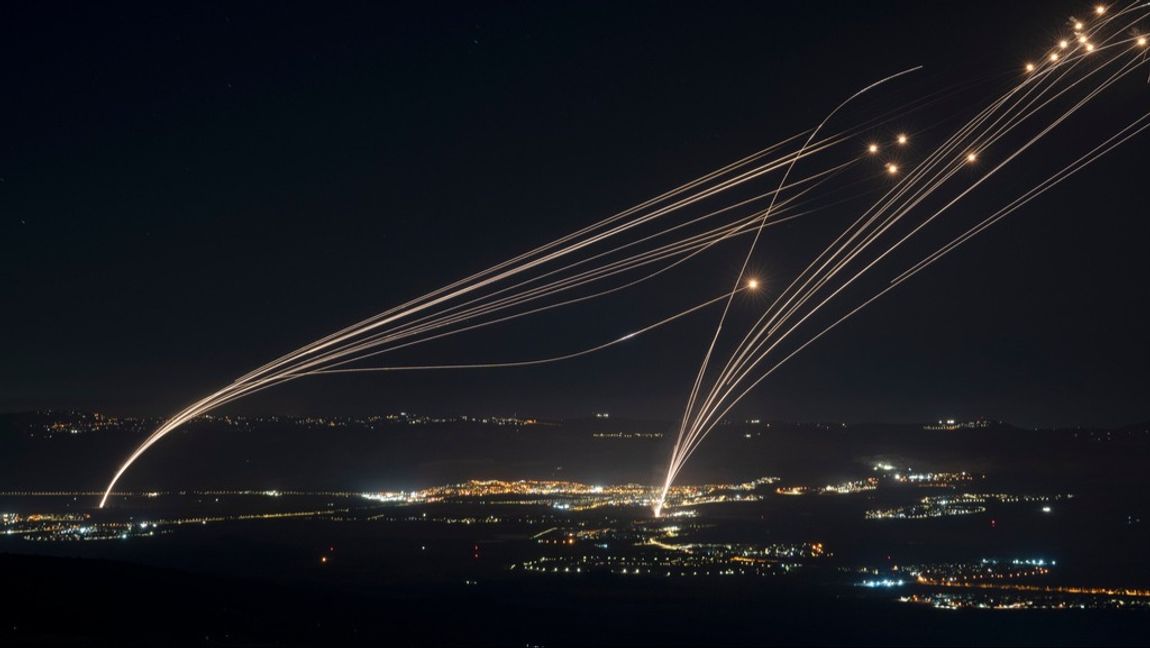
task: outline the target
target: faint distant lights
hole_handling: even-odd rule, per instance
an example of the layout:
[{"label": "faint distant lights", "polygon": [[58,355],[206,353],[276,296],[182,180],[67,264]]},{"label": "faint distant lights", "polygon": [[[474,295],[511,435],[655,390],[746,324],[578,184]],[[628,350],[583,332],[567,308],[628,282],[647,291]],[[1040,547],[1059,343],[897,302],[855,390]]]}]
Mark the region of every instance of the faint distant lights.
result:
[{"label": "faint distant lights", "polygon": [[923,430],[941,430],[950,431],[962,429],[974,429],[987,428],[991,425],[991,421],[981,418],[972,420],[964,421],[951,418],[939,419],[937,423],[924,425]]}]

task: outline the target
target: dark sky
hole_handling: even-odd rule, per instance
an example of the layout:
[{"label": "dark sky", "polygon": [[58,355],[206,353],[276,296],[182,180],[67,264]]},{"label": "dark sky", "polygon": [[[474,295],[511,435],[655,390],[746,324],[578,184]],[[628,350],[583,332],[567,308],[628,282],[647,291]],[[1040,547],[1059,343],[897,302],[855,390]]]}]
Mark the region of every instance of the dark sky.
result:
[{"label": "dark sky", "polygon": [[[282,352],[617,211],[805,128],[855,89],[902,68],[926,65],[913,84],[892,89],[898,100],[967,81],[994,85],[1050,43],[1079,2],[1045,2],[437,3],[118,3],[25,3],[0,14],[4,136],[0,146],[0,268],[4,282],[0,410],[52,407],[98,408],[120,413],[165,414]],[[770,419],[898,421],[983,416],[1029,425],[1120,424],[1149,419],[1145,180],[1148,161],[1144,137],[1057,189],[816,344],[762,385],[738,412]],[[415,411],[576,416],[603,409],[631,417],[676,418],[717,313],[709,313],[595,357],[546,368],[469,373],[338,377],[300,382],[235,405],[233,412],[329,414]],[[576,318],[555,329],[514,328],[472,344],[420,351],[429,360],[514,359],[586,346],[602,338]],[[1117,102],[1145,107],[1150,90],[1138,82],[1116,89]],[[782,242],[755,261],[767,270],[796,264]],[[720,290],[734,278],[729,263],[705,279]],[[605,316],[643,322],[625,302]],[[1088,139],[1101,140],[1118,127],[1094,116],[1099,130]]]}]

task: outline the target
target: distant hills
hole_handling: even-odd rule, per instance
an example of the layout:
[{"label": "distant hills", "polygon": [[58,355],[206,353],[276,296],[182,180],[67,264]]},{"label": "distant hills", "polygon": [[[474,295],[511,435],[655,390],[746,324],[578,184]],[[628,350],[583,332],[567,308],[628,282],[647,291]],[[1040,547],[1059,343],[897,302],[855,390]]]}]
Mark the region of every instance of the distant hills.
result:
[{"label": "distant hills", "polygon": [[[676,430],[672,423],[595,417],[558,421],[503,417],[425,416],[405,414],[373,417],[213,417],[197,420],[156,445],[128,474],[122,485],[128,490],[233,488],[270,489],[409,489],[473,479],[497,478],[568,479],[592,483],[661,482]],[[1111,429],[1028,430],[997,422],[939,430],[937,424],[734,422],[716,428],[681,477],[686,482],[744,480],[770,474],[796,480],[837,480],[866,474],[877,460],[922,470],[965,470],[1021,479],[1068,471],[1101,477],[1127,471],[1144,471],[1150,456],[1150,423]],[[107,417],[88,412],[49,411],[0,414],[0,490],[69,489],[100,489],[119,463],[160,419]]]}]

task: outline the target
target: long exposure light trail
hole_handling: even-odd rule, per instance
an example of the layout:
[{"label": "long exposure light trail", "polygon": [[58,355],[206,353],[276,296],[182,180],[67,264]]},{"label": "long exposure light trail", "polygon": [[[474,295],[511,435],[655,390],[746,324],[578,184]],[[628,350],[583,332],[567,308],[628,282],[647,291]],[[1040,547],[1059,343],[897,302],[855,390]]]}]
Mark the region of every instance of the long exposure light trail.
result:
[{"label": "long exposure light trail", "polygon": [[[1150,3],[1141,2],[1095,15],[1024,66],[1018,77],[933,146],[922,146],[938,126],[900,129],[880,146],[873,130],[950,99],[970,84],[955,85],[880,114],[856,118],[836,133],[822,133],[857,97],[920,68],[909,68],[862,88],[828,113],[819,124],[599,221],[310,342],[259,367],[179,410],[150,434],[119,465],[99,502],[104,507],[127,470],[156,443],[186,422],[235,401],[301,378],[338,374],[541,366],[582,357],[622,344],[722,302],[723,307],[689,389],[655,512],[659,513],[677,476],[714,427],[768,375],[841,323],[982,232],[1150,127],[1146,114],[974,223],[963,223],[953,209],[1146,62],[1147,44],[1137,31]],[[735,258],[741,260],[731,288],[712,298],[686,297],[659,320],[649,315],[625,335],[581,349],[532,359],[388,364],[377,360],[381,355],[658,285],[741,242],[750,243]],[[786,223],[818,222],[858,208],[857,214],[790,280],[769,277],[772,295],[765,308],[734,297],[753,287],[747,275],[765,229]],[[748,327],[727,341],[737,309],[755,310]],[[875,268],[898,264],[890,278],[867,289]],[[922,244],[928,231],[942,241]],[[908,266],[898,261],[905,253],[914,257]],[[915,161],[912,147],[926,153]],[[958,232],[937,231],[946,224]]]},{"label": "long exposure light trail", "polygon": [[[578,351],[540,359],[506,362],[458,364],[379,367],[367,367],[340,369],[327,369],[312,372],[306,375],[318,375],[340,373],[401,371],[454,369],[478,369],[534,366],[553,363],[585,356],[611,347],[633,339],[724,300],[728,299],[728,294],[723,294],[636,330],[608,342],[603,343]],[[758,285],[754,279],[745,285],[735,289],[730,295],[756,289]]]},{"label": "long exposure light trail", "polygon": [[[829,136],[800,151],[791,151],[763,162],[768,153],[783,149],[800,134],[593,225],[509,261],[411,301],[307,345],[237,379],[229,385],[189,405],[170,418],[138,446],[117,471],[106,490],[110,492],[127,468],[155,443],[185,422],[237,399],[324,369],[339,360],[362,360],[370,350],[395,341],[494,313],[679,255],[688,257],[736,234],[758,215],[735,221],[732,226],[716,228],[710,235],[684,234],[684,238],[653,250],[645,250],[572,276],[562,274],[581,264],[579,260],[546,273],[559,278],[550,283],[534,287],[491,304],[477,298],[463,305],[447,303],[565,257],[696,204],[783,168],[792,159],[814,156],[853,141],[858,131]],[[657,271],[645,277],[589,295],[490,320],[491,324],[579,302],[636,285],[661,273]],[[857,155],[808,178],[794,181],[793,186],[803,185],[850,165]],[[470,324],[449,334],[472,330],[480,325]],[[439,304],[446,304],[442,312],[425,313]],[[709,215],[732,212],[730,204]],[[403,324],[399,329],[381,329],[394,322]],[[671,231],[672,224],[655,235]],[[759,199],[774,195],[769,192],[759,195]],[[460,310],[469,304],[476,304],[469,310]],[[108,497],[102,497],[100,505],[106,505]],[[753,200],[740,203],[752,207]],[[627,247],[620,246],[606,255]]]},{"label": "long exposure light trail", "polygon": [[[973,118],[919,164],[916,169],[834,240],[776,299],[739,342],[698,408],[693,403],[702,372],[693,387],[677,444],[673,450],[663,489],[667,489],[709,432],[750,391],[787,360],[870,303],[1010,213],[1143,130],[1140,119],[990,217],[896,276],[886,287],[801,344],[766,371],[759,370],[760,365],[789,336],[868,271],[1096,97],[1146,61],[1137,37],[1121,38],[1148,16],[1140,14],[1114,28],[1115,22],[1147,6],[1143,2],[1099,21],[1075,52],[1053,59],[1041,69],[1028,65],[1028,77]],[[985,151],[1038,116],[1051,104],[1094,78],[1115,62],[1123,64],[985,173],[895,241],[883,247],[868,261],[860,256],[928,198],[938,192],[964,168],[979,160],[978,152]],[[1080,66],[1108,49],[1119,52],[1074,80],[1059,87]],[[831,283],[854,260],[864,261],[863,267],[841,283]],[[830,290],[830,295],[815,301],[823,288]],[[655,502],[656,516],[662,510],[661,502]],[[1133,44],[1135,56],[1126,58]],[[797,322],[784,328],[795,317]]]}]

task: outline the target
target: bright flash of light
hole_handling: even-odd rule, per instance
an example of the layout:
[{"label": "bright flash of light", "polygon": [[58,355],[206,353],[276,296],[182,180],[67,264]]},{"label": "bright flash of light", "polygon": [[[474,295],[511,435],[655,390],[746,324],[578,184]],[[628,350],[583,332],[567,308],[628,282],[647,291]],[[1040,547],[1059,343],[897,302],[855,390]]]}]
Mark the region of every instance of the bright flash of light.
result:
[{"label": "bright flash of light", "polygon": [[1049,59],[1053,62],[1054,61],[1058,61],[1059,57],[1057,53],[1052,53],[1049,55]]},{"label": "bright flash of light", "polygon": [[977,161],[977,155],[975,152],[971,152],[967,154],[966,158],[968,162],[972,163]]},{"label": "bright flash of light", "polygon": [[886,168],[889,174],[894,175],[898,173],[899,167],[895,164],[891,163],[886,165]]},{"label": "bright flash of light", "polygon": [[759,281],[756,279],[750,279],[747,284],[747,287],[752,290],[758,289],[759,285]]},{"label": "bright flash of light", "polygon": [[872,154],[876,154],[878,152],[879,148],[877,144],[873,143],[870,143],[867,148],[868,152]]},{"label": "bright flash of light", "polygon": [[1148,42],[1147,38],[1145,37],[1139,37],[1136,42],[1138,46],[1142,46],[1143,47],[1147,46]]},{"label": "bright flash of light", "polygon": [[1063,39],[1064,40],[1059,41],[1059,47],[1062,49],[1066,49],[1069,47],[1069,43],[1067,40]]},{"label": "bright flash of light", "polygon": [[908,140],[908,136],[904,134],[899,134],[897,137],[897,142],[899,145],[903,145],[907,144]]},{"label": "bright flash of light", "polygon": [[1026,63],[1025,68],[1026,72],[1033,72],[1035,69],[1035,65],[1032,63]]},{"label": "bright flash of light", "polygon": [[1093,52],[1095,48],[1094,44],[1089,43],[1085,43],[1085,48],[1087,52]]},{"label": "bright flash of light", "polygon": [[1080,31],[1084,29],[1084,27],[1083,23],[1079,21],[1075,21],[1074,26],[1074,30],[1076,31]]},{"label": "bright flash of light", "polygon": [[1094,10],[1096,15],[1102,15],[1106,13],[1106,7],[1102,5],[1097,5]]}]

